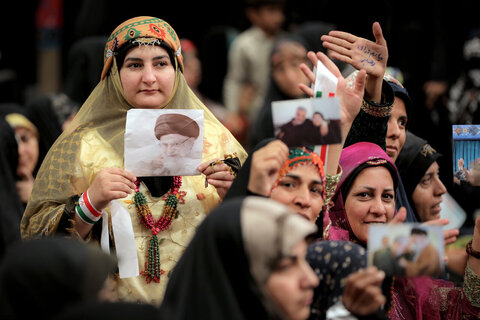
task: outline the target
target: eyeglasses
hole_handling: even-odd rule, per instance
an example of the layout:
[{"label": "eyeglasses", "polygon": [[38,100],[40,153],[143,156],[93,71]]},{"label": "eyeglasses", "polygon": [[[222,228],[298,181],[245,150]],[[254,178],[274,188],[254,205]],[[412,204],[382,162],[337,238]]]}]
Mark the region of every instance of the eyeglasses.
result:
[{"label": "eyeglasses", "polygon": [[164,142],[158,141],[158,144],[163,148],[167,150],[173,148],[178,148],[182,146],[186,141],[190,139],[190,137],[187,137],[187,138],[180,142]]}]

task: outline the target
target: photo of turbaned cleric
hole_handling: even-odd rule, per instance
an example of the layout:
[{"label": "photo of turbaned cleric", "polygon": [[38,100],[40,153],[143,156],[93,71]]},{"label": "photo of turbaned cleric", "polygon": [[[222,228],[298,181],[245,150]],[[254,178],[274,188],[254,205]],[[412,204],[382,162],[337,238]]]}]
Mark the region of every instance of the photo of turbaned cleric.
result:
[{"label": "photo of turbaned cleric", "polygon": [[146,109],[132,109],[127,112],[127,118],[125,134],[125,169],[138,176],[146,176],[199,175],[197,168],[201,163],[203,147],[203,110],[180,109],[166,110],[158,109],[154,110]]}]

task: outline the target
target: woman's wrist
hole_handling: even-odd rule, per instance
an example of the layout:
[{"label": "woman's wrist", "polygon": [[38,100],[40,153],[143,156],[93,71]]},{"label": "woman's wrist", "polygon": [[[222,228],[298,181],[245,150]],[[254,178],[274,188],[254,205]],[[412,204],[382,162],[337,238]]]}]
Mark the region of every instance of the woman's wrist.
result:
[{"label": "woman's wrist", "polygon": [[386,117],[390,116],[393,105],[395,98],[393,90],[387,82],[383,80],[382,85],[382,91],[381,98],[379,103],[369,100],[365,95],[362,102],[361,109],[366,113],[372,116],[377,117]]},{"label": "woman's wrist", "polygon": [[477,246],[474,247],[473,244],[473,239],[469,241],[466,246],[466,251],[468,255],[474,257],[472,258],[480,259],[480,250],[477,250]]},{"label": "woman's wrist", "polygon": [[368,74],[365,89],[365,93],[364,97],[370,101],[377,103],[381,103],[382,95],[382,89],[383,77],[378,77]]},{"label": "woman's wrist", "polygon": [[78,204],[75,208],[75,211],[78,217],[84,222],[92,225],[96,223],[102,217],[103,211],[96,208],[92,203],[88,193],[88,189],[80,196]]}]

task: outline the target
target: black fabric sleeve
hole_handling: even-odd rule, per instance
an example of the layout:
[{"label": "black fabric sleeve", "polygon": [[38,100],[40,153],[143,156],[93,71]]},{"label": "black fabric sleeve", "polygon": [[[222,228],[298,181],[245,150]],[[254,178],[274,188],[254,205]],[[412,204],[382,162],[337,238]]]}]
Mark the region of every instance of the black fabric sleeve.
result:
[{"label": "black fabric sleeve", "polygon": [[58,234],[62,234],[69,235],[72,233],[68,230],[72,228],[72,224],[71,219],[74,219],[75,215],[75,207],[78,203],[79,197],[78,195],[74,195],[68,199],[66,204],[64,208],[63,214],[61,215],[59,223],[56,232]]},{"label": "black fabric sleeve", "polygon": [[[359,113],[354,120],[350,130],[345,141],[344,148],[350,145],[360,142],[369,142],[377,144],[384,150],[386,149],[386,139],[389,117],[390,119],[390,113],[386,116],[375,116],[366,112],[365,110],[361,109]],[[394,101],[394,92],[390,85],[384,80],[382,86],[382,103],[378,105],[365,99],[366,103],[373,107],[382,108],[389,105],[392,105]]]}]

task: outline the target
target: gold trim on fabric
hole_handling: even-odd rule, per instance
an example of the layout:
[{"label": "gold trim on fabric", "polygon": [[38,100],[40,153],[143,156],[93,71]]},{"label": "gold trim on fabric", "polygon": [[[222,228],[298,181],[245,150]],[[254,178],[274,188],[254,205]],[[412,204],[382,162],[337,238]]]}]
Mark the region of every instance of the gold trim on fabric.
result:
[{"label": "gold trim on fabric", "polygon": [[470,267],[467,262],[467,265],[465,269],[465,273],[463,287],[465,294],[467,298],[474,307],[480,307],[480,278]]},{"label": "gold trim on fabric", "polygon": [[365,112],[375,117],[385,117],[390,115],[393,105],[379,106],[375,106],[370,104],[364,99],[362,100],[361,109]]}]

